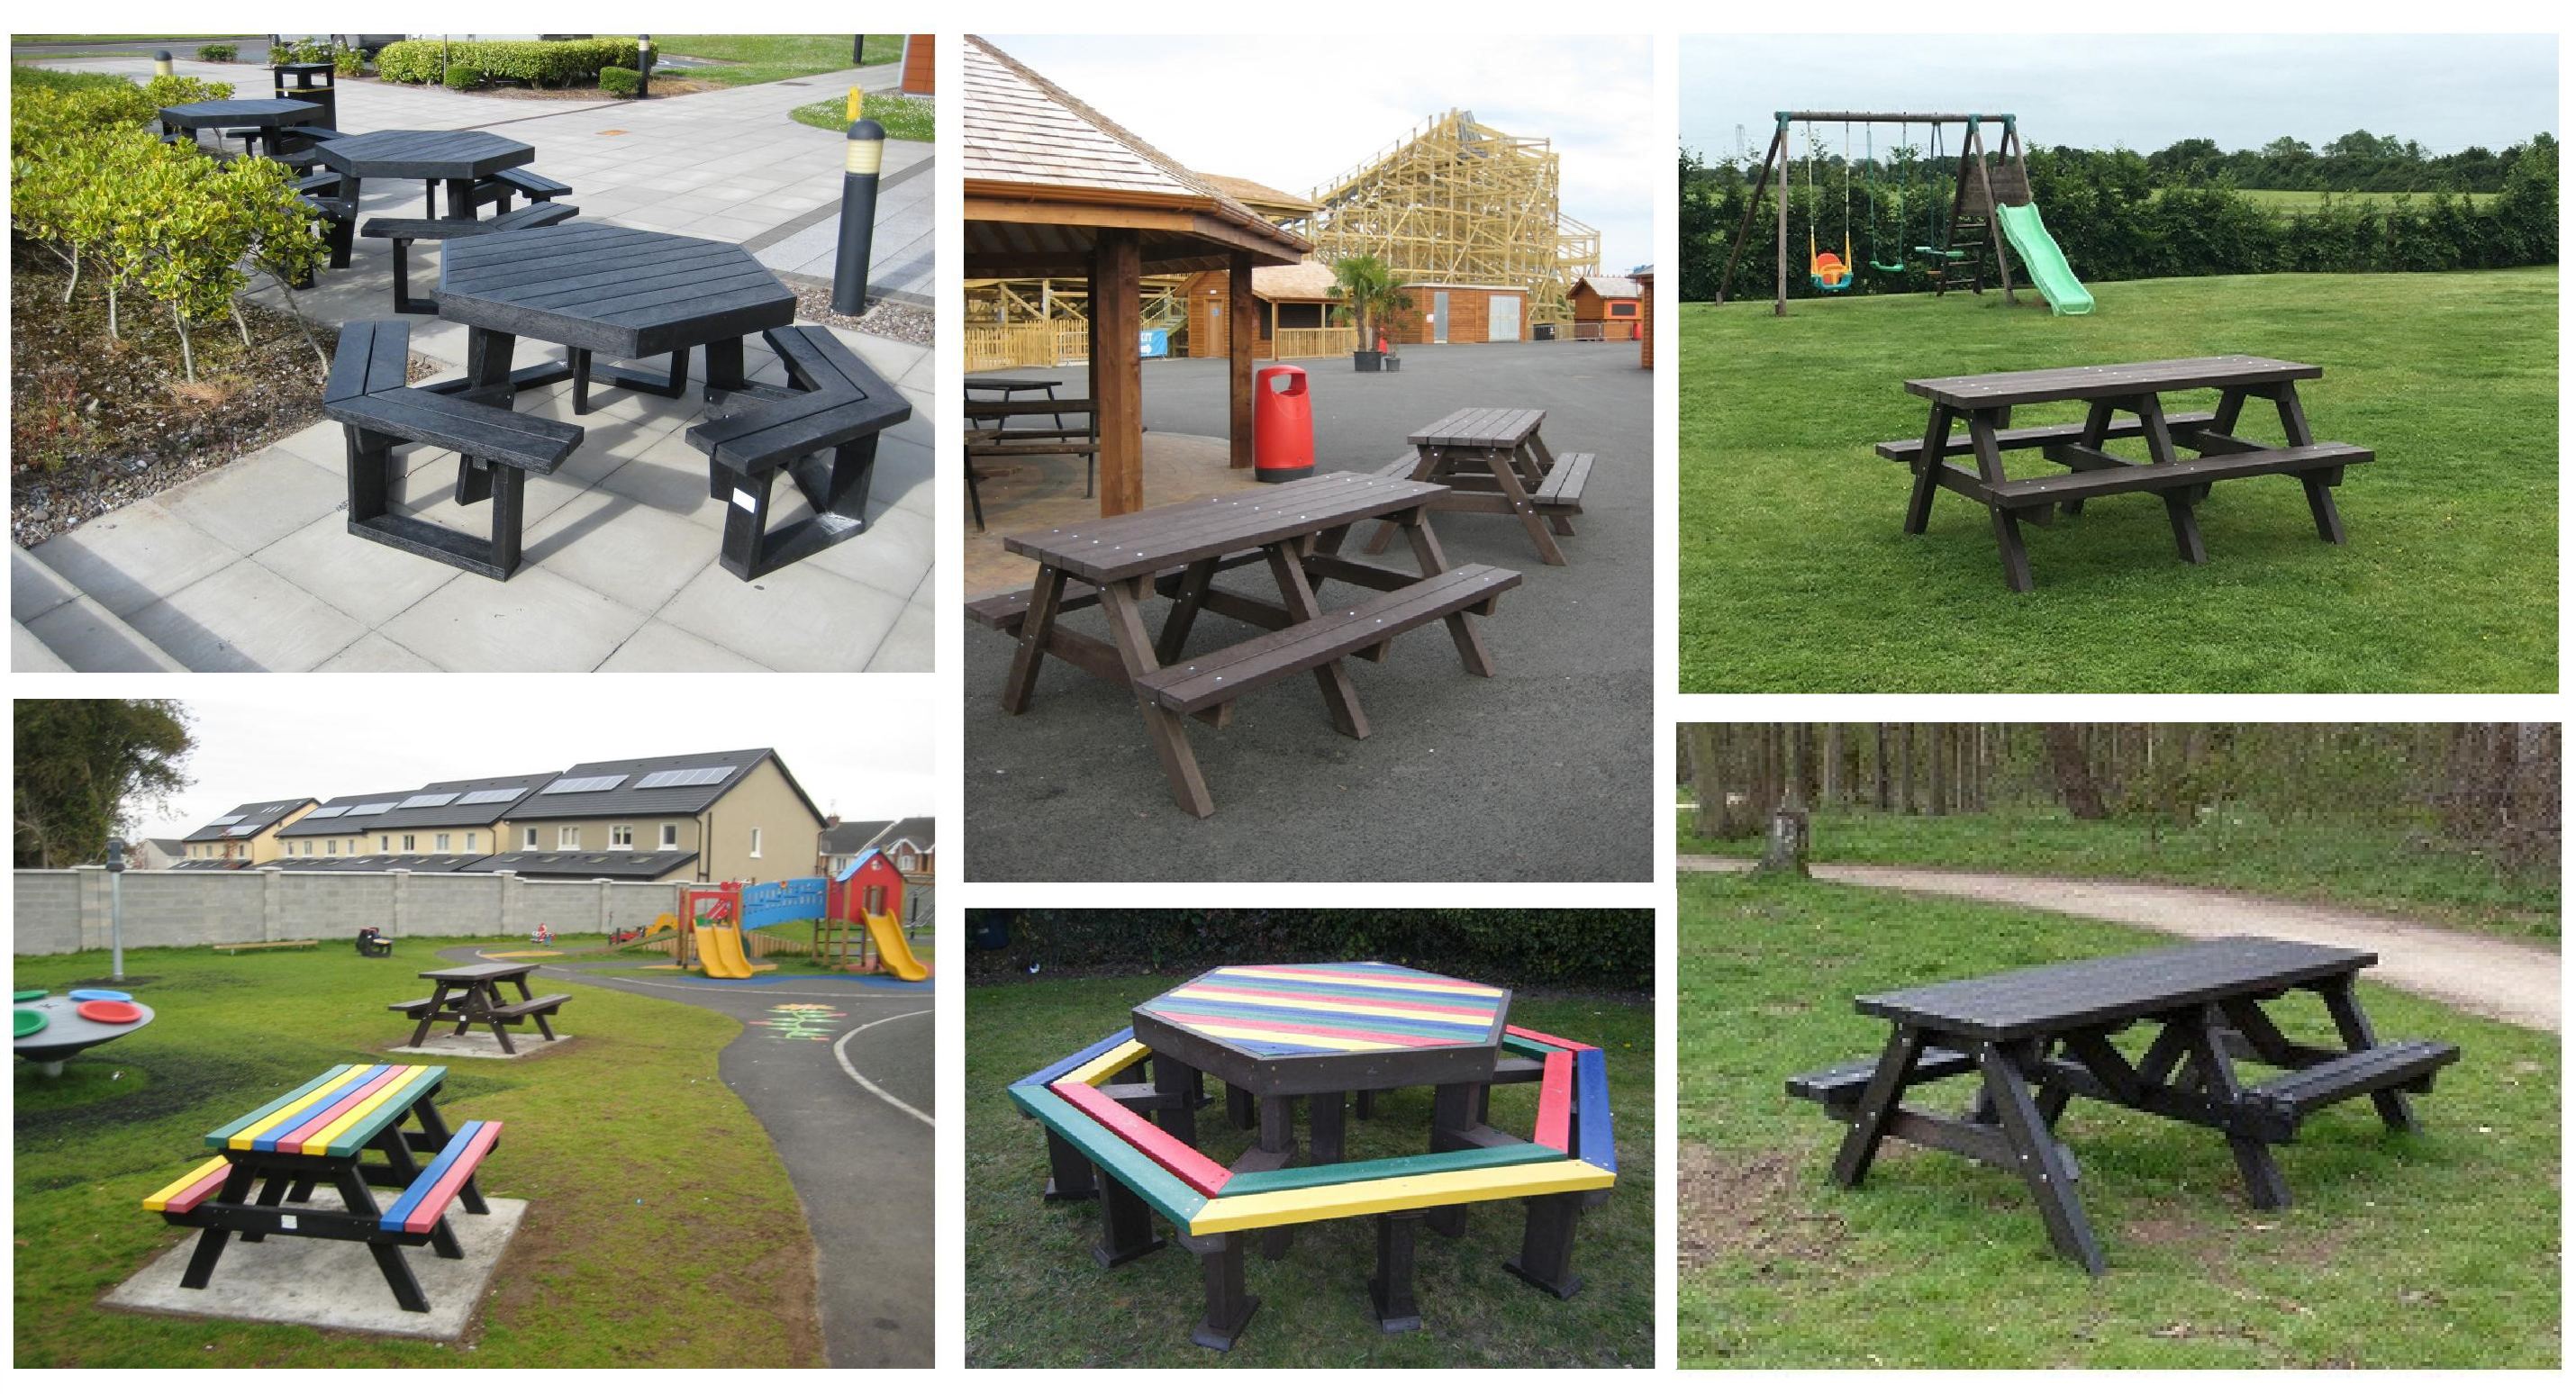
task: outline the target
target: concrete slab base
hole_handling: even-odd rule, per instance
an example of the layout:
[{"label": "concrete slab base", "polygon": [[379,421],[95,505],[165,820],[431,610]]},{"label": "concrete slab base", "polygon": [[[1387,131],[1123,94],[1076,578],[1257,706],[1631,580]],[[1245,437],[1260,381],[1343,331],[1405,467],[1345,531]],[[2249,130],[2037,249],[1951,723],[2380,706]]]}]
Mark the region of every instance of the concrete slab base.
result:
[{"label": "concrete slab base", "polygon": [[[427,1313],[404,1312],[396,1303],[364,1244],[341,1241],[308,1241],[278,1235],[256,1244],[230,1242],[207,1288],[194,1290],[179,1286],[198,1238],[193,1233],[101,1299],[101,1306],[118,1311],[303,1325],[315,1328],[448,1341],[461,1339],[529,1202],[491,1197],[489,1215],[476,1216],[452,1206],[448,1217],[465,1255],[461,1260],[443,1260],[425,1245],[405,1255],[431,1307]],[[338,1208],[336,1198],[318,1191],[309,1205],[317,1209]],[[398,1192],[377,1191],[378,1206],[390,1206]]]},{"label": "concrete slab base", "polygon": [[407,1035],[385,1048],[385,1053],[462,1057],[494,1061],[524,1059],[575,1039],[560,1032],[551,1040],[533,1031],[512,1031],[512,1044],[516,1054],[505,1054],[487,1029],[472,1031],[462,1036],[453,1035],[451,1028],[431,1034],[420,1047],[410,1047]]}]

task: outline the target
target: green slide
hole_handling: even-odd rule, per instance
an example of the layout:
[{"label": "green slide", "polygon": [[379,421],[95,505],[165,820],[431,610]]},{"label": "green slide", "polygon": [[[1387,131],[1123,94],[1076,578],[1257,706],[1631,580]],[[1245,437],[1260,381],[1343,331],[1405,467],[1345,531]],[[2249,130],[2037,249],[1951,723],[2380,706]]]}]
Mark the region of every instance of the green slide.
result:
[{"label": "green slide", "polygon": [[2035,203],[2000,207],[2003,230],[2027,273],[2057,315],[2082,315],[2093,311],[2094,298],[2074,275],[2058,245],[2048,231]]}]

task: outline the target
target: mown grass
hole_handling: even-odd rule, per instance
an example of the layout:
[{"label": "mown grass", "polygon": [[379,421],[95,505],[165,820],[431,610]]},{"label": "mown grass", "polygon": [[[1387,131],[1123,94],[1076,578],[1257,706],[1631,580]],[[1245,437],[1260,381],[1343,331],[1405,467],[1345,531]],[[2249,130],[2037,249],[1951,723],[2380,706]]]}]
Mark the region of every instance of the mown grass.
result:
[{"label": "mown grass", "polygon": [[[2440,275],[2218,277],[2095,285],[2097,313],[2070,319],[1966,297],[1896,296],[1795,304],[1788,319],[1772,319],[1767,302],[1681,309],[1680,686],[1686,691],[2555,691],[2557,684],[2557,268]],[[2224,482],[2198,511],[2211,562],[2194,568],[2177,558],[2161,501],[2144,493],[2096,500],[2071,524],[2026,530],[2038,589],[2022,596],[2005,590],[1985,511],[1944,490],[1924,537],[1901,532],[1909,473],[1871,453],[1871,442],[1921,435],[1927,410],[1901,386],[1907,378],[2244,352],[2324,365],[2301,395],[2318,437],[2372,446],[2378,460],[2351,468],[2336,495],[2351,541],[2340,548],[2318,542],[2298,487],[2282,478]],[[2026,411],[2016,424],[2079,418],[2080,406]],[[2007,466],[2025,477],[2054,469],[2024,455]],[[2249,413],[2249,431],[2276,426]]]},{"label": "mown grass", "polygon": [[[422,988],[415,976],[455,941],[402,939],[389,959],[361,959],[342,944],[228,957],[206,949],[129,951],[128,987],[158,1015],[138,1033],[81,1055],[57,1082],[20,1063],[13,1076],[16,1363],[20,1366],[354,1367],[771,1366],[819,1364],[811,1240],[797,1199],[761,1125],[717,1076],[717,1053],[741,1028],[719,1013],[561,980],[548,989],[572,995],[557,1023],[573,1040],[531,1059],[501,1062],[386,1055],[408,1025],[384,1008]],[[488,1192],[531,1202],[494,1278],[480,1330],[459,1346],[239,1322],[185,1321],[103,1311],[96,1300],[167,1248],[194,1238],[140,1209],[140,1199],[203,1160],[203,1132],[339,1063],[424,1061],[447,1066],[443,1115],[505,1122],[503,1142],[478,1173]],[[60,992],[108,973],[105,953],[15,959],[14,983]]]},{"label": "mown grass", "polygon": [[[1166,1366],[1647,1367],[1654,1357],[1654,1015],[1651,1005],[1588,997],[1516,995],[1513,1022],[1604,1047],[1615,1102],[1620,1178],[1607,1203],[1581,1218],[1573,1266],[1587,1286],[1563,1302],[1515,1280],[1499,1266],[1517,1254],[1524,1208],[1514,1203],[1472,1205],[1464,1238],[1418,1237],[1416,1295],[1427,1326],[1418,1335],[1377,1334],[1364,1284],[1374,1265],[1374,1223],[1362,1218],[1302,1227],[1283,1261],[1248,1260],[1245,1286],[1262,1304],[1232,1353],[1220,1357],[1189,1342],[1204,1309],[1199,1264],[1178,1245],[1106,1272],[1091,1257],[1099,1226],[1096,1203],[1044,1204],[1048,1151],[1038,1126],[1018,1114],[1004,1091],[1017,1078],[1124,1025],[1132,1006],[1173,985],[1162,977],[1119,977],[967,989],[965,1350],[970,1366]],[[1428,1134],[1431,1090],[1399,1090],[1390,1112],[1348,1125],[1351,1158],[1411,1154]],[[1490,1109],[1493,1126],[1526,1138],[1534,1118],[1535,1089],[1497,1090]],[[1226,1163],[1252,1143],[1211,1106],[1198,1117],[1201,1150]]]},{"label": "mown grass", "polygon": [[[2060,1130],[2084,1167],[2080,1193],[2111,1266],[2097,1281],[2056,1256],[2019,1180],[1958,1158],[1890,1142],[1859,1191],[1836,1190],[1826,1174],[1843,1127],[1782,1091],[1788,1075],[1875,1053],[1883,1025],[1849,1010],[1854,993],[2143,948],[2160,941],[2140,931],[2061,917],[1811,883],[1687,874],[1678,883],[1678,1351],[1683,1366],[2555,1367],[2560,1351],[2559,1041],[2550,1034],[2497,1025],[2368,984],[2361,995],[2383,1038],[2444,1038],[2464,1055],[2416,1105],[2423,1132],[2390,1137],[2364,1100],[2313,1116],[2298,1142],[2276,1149],[2297,1203],[2284,1212],[2250,1210],[2222,1139],[2206,1130],[2079,1100]],[[2274,1009],[2294,1037],[2333,1040],[2322,1011],[2305,994]],[[1967,1081],[1923,1090],[1933,1107],[1965,1107]]]},{"label": "mown grass", "polygon": [[[935,139],[934,103],[929,97],[910,97],[888,92],[866,94],[862,114],[884,126],[888,138],[928,142]],[[795,108],[789,115],[799,123],[837,132],[846,131],[846,98],[827,98]]]},{"label": "mown grass", "polygon": [[[728,66],[663,69],[666,75],[728,86],[743,86],[853,68],[849,35],[759,35],[737,34],[687,35],[656,35],[655,53],[713,60]],[[893,62],[901,58],[904,35],[866,35],[861,67]]]},{"label": "mown grass", "polygon": [[[2218,809],[2189,828],[2132,818],[2080,822],[2053,805],[1927,817],[1853,809],[1819,809],[1810,818],[1814,860],[2139,880],[2231,890],[2413,916],[2461,928],[2555,941],[2560,926],[2560,890],[2556,876],[2511,873],[2475,849],[2453,846],[2424,831],[2323,818],[2285,820],[2231,807]],[[1758,857],[1761,836],[1729,841],[1696,836],[1687,810],[1677,819],[1679,851]]]}]

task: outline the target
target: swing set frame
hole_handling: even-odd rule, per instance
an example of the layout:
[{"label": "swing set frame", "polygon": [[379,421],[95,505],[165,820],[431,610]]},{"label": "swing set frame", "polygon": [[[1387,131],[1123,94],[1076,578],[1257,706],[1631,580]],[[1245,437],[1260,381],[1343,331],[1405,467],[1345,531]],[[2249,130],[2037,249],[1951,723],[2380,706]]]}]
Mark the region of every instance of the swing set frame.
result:
[{"label": "swing set frame", "polygon": [[[1936,294],[1945,293],[1956,276],[1960,233],[1967,230],[1988,244],[1967,255],[1970,287],[1980,295],[1984,289],[1983,252],[1990,247],[1996,261],[1997,283],[2007,303],[2018,304],[2010,252],[1994,210],[1998,205],[2028,202],[2028,182],[2016,117],[2010,113],[1927,113],[1832,111],[1777,111],[1773,135],[1721,277],[1714,303],[1724,304],[1764,197],[1769,193],[1775,205],[1775,317],[1787,316],[1790,261],[1788,224],[1790,165],[1789,129],[1793,123],[1924,124],[1934,129],[1933,141],[1941,125],[1962,126],[1950,228],[1940,247],[1932,249]],[[1998,124],[2003,132],[1991,155],[2008,163],[2000,171],[1991,164],[1983,129]]]}]

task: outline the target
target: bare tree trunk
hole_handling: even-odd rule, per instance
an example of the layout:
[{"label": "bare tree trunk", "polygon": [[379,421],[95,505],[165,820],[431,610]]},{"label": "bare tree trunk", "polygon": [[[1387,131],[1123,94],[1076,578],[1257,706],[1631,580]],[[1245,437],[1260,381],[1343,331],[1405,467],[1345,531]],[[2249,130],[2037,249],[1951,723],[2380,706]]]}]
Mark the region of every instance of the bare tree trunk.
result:
[{"label": "bare tree trunk", "polygon": [[1889,737],[1886,722],[1873,722],[1872,727],[1875,750],[1875,781],[1874,800],[1875,808],[1881,813],[1889,811],[1891,805]]},{"label": "bare tree trunk", "polygon": [[1792,757],[1791,778],[1788,785],[1787,800],[1791,806],[1803,810],[1810,806],[1810,793],[1815,781],[1815,744],[1812,728],[1809,723],[1799,722],[1791,726]]},{"label": "bare tree trunk", "polygon": [[1820,802],[1827,807],[1838,805],[1844,797],[1844,752],[1843,729],[1840,723],[1829,722],[1824,725],[1824,751]]},{"label": "bare tree trunk", "polygon": [[1909,722],[1900,725],[1901,744],[1900,789],[1902,811],[1910,816],[1917,812],[1915,769],[1915,725]]},{"label": "bare tree trunk", "polygon": [[1927,730],[1928,741],[1927,758],[1929,813],[1934,816],[1945,816],[1951,811],[1950,802],[1951,763],[1948,748],[1956,729],[1952,723],[1932,723]]},{"label": "bare tree trunk", "polygon": [[2060,798],[2072,816],[2079,820],[2102,820],[2108,817],[2101,794],[2084,754],[2082,733],[2074,723],[2049,723],[2046,727],[2047,746]]},{"label": "bare tree trunk", "polygon": [[1727,837],[1727,794],[1715,727],[1708,723],[1684,723],[1682,728],[1690,755],[1691,782],[1696,802],[1694,830],[1700,837]]}]

